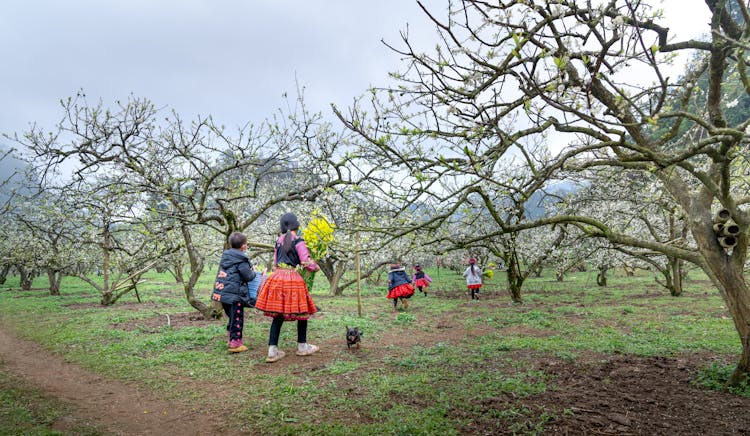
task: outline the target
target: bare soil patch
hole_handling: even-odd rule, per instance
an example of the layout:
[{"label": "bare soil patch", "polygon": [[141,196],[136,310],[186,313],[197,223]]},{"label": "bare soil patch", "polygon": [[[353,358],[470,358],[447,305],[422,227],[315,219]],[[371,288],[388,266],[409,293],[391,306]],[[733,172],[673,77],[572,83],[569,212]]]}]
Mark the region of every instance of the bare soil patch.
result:
[{"label": "bare soil patch", "polygon": [[[137,329],[156,332],[160,328],[166,326],[177,329],[187,327],[203,327],[220,322],[216,320],[208,320],[199,313],[193,310],[193,312],[172,314],[156,314],[152,317],[125,322],[117,322],[112,324],[113,328],[128,331],[132,331]],[[248,319],[248,313],[244,317]]]},{"label": "bare soil patch", "polygon": [[673,358],[661,357],[594,356],[587,361],[565,362],[553,360],[537,362],[538,367],[553,377],[550,382],[554,387],[543,394],[522,399],[521,403],[533,410],[542,407],[558,416],[547,425],[545,433],[556,434],[671,435],[704,434],[711,435],[737,435],[750,434],[750,399],[726,393],[706,390],[691,384],[698,370],[708,364],[712,357],[697,355],[687,355]]}]

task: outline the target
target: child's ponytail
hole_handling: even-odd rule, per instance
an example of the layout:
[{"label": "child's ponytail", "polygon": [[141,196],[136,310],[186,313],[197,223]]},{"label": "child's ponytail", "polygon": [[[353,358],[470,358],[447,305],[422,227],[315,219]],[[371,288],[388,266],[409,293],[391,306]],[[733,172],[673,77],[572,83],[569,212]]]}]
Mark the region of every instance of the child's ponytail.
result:
[{"label": "child's ponytail", "polygon": [[299,222],[294,214],[290,213],[286,213],[280,217],[280,231],[284,236],[284,240],[282,246],[284,253],[289,253],[292,248],[292,240],[291,231],[297,231],[300,226]]},{"label": "child's ponytail", "polygon": [[289,253],[292,247],[292,239],[291,232],[287,230],[287,231],[284,236],[284,239],[282,244],[282,248],[284,253]]}]

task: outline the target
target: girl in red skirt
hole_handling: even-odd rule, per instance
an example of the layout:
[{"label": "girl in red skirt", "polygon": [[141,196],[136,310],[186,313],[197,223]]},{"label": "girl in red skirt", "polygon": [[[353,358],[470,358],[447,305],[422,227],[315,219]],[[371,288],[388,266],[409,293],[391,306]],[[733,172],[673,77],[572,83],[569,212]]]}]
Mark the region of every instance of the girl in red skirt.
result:
[{"label": "girl in red skirt", "polygon": [[422,272],[422,268],[418,263],[414,267],[415,272],[414,277],[414,285],[419,291],[423,293],[426,298],[427,295],[426,289],[431,283],[432,279],[423,271]]},{"label": "girl in red skirt", "polygon": [[298,268],[305,268],[311,271],[316,271],[320,268],[310,257],[309,251],[303,239],[296,235],[300,225],[295,215],[291,213],[286,213],[280,217],[280,235],[275,244],[273,272],[269,275],[259,292],[255,307],[273,319],[270,329],[267,362],[274,362],[284,357],[285,353],[277,348],[281,329],[284,321],[297,321],[297,340],[298,346],[296,354],[300,356],[311,355],[319,350],[318,346],[307,343],[307,320],[317,310]]},{"label": "girl in red skirt", "polygon": [[466,278],[467,286],[470,292],[472,300],[479,300],[479,291],[482,286],[482,272],[480,268],[476,264],[476,259],[470,257],[469,261],[469,265],[464,272],[463,275]]},{"label": "girl in red skirt", "polygon": [[411,297],[414,293],[414,286],[411,284],[412,280],[406,273],[403,267],[396,263],[390,265],[390,271],[388,277],[388,282],[389,290],[387,296],[388,299],[393,299],[394,310],[396,310],[398,301],[401,301],[405,309],[408,308],[408,304],[407,299]]}]

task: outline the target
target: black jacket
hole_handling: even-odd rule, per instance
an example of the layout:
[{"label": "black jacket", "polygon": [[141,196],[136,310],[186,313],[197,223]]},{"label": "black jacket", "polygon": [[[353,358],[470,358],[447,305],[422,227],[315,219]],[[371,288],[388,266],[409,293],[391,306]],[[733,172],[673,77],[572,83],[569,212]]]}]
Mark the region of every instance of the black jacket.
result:
[{"label": "black jacket", "polygon": [[289,252],[284,252],[283,247],[283,243],[277,243],[275,247],[276,253],[276,265],[283,264],[293,267],[295,267],[301,264],[298,254],[296,250],[296,245],[304,239],[298,237],[298,238],[291,240],[291,246]]},{"label": "black jacket", "polygon": [[223,303],[232,304],[240,301],[246,306],[251,306],[248,292],[247,283],[251,281],[255,278],[255,272],[253,271],[251,262],[245,253],[236,249],[228,249],[223,252],[220,262],[220,269],[214,287],[214,292],[221,295],[220,301]]},{"label": "black jacket", "polygon": [[390,271],[388,277],[389,290],[393,289],[398,286],[403,285],[401,284],[411,283],[412,281],[411,277],[407,274],[403,268],[398,269]]}]

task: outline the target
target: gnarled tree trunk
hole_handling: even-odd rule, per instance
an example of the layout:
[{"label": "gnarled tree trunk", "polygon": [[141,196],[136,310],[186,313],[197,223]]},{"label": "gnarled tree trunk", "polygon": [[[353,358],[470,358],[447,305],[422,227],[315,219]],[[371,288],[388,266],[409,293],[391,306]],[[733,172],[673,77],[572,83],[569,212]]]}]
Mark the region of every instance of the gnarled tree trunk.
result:
[{"label": "gnarled tree trunk", "polygon": [[[742,268],[730,268],[723,269],[723,273],[720,277],[716,277],[720,283],[716,286],[719,288],[739,334],[742,347],[742,353],[735,369],[727,384],[730,386],[737,386],[745,382],[750,381],[750,289],[744,277]],[[729,261],[727,265],[732,264]]]},{"label": "gnarled tree trunk", "polygon": [[166,269],[172,274],[175,279],[176,283],[184,285],[184,273],[183,275],[184,263],[180,260],[175,262]]},{"label": "gnarled tree trunk", "polygon": [[60,287],[63,274],[61,271],[49,269],[48,268],[47,272],[50,288],[50,295],[55,296],[60,296]]},{"label": "gnarled tree trunk", "polygon": [[510,255],[507,260],[506,263],[508,267],[507,272],[508,291],[513,303],[518,304],[522,304],[523,302],[521,290],[525,278],[521,271],[521,266],[518,257],[515,255]]},{"label": "gnarled tree trunk", "polygon": [[748,243],[748,238],[746,230],[737,236],[738,244],[728,253],[718,242],[710,221],[697,219],[693,224],[692,232],[705,261],[703,268],[719,291],[727,307],[739,336],[742,348],[742,353],[735,369],[727,384],[731,386],[737,386],[744,382],[750,381],[750,289],[744,275],[744,265],[746,258]]},{"label": "gnarled tree trunk", "polygon": [[601,266],[598,268],[598,272],[596,277],[597,285],[601,287],[606,287],[607,285],[607,278],[608,266]]},{"label": "gnarled tree trunk", "polygon": [[27,269],[23,266],[19,266],[17,267],[19,274],[20,286],[22,290],[26,291],[31,290],[34,276],[34,271],[30,269]]},{"label": "gnarled tree trunk", "polygon": [[5,284],[8,275],[10,271],[11,266],[9,265],[4,265],[0,270],[0,285]]},{"label": "gnarled tree trunk", "polygon": [[683,262],[681,259],[671,258],[669,260],[669,269],[670,273],[668,277],[667,286],[671,295],[676,297],[682,295],[683,291]]},{"label": "gnarled tree trunk", "polygon": [[191,269],[191,274],[188,280],[183,282],[183,287],[188,303],[203,315],[207,319],[217,319],[221,318],[223,312],[220,308],[205,304],[196,297],[194,292],[195,286],[204,268],[204,263],[202,257],[193,244],[192,235],[187,225],[183,223],[181,226],[181,230],[189,260]]},{"label": "gnarled tree trunk", "polygon": [[342,295],[344,289],[338,286],[346,270],[347,259],[326,258],[318,261],[319,266],[329,283],[330,295],[335,296]]}]

